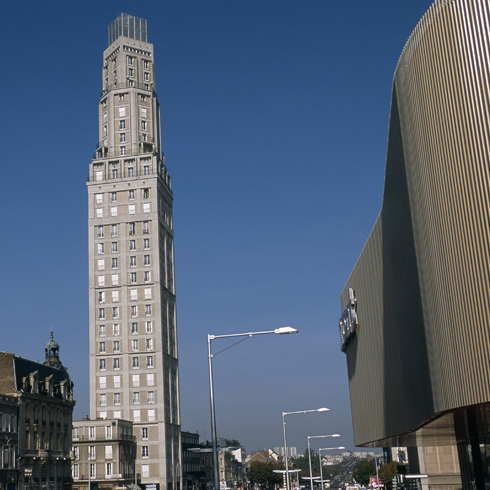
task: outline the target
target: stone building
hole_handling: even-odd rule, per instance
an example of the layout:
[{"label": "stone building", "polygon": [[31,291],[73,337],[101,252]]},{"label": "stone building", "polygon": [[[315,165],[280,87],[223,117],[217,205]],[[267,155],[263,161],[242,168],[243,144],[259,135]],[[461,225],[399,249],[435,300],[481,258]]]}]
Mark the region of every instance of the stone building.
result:
[{"label": "stone building", "polygon": [[99,103],[99,134],[95,157],[89,167],[88,190],[90,389],[90,419],[123,419],[132,421],[138,448],[136,465],[143,484],[161,490],[181,488],[181,466],[180,417],[172,209],[173,197],[169,175],[165,166],[161,146],[160,109],[155,88],[155,63],[153,45],[147,41],[147,20],[121,13],[109,26],[109,42],[102,59],[102,90]]},{"label": "stone building", "polygon": [[[75,403],[73,399],[73,386],[68,373],[59,358],[59,346],[52,336],[45,349],[45,360],[42,364],[22,358],[11,353],[0,352],[0,394],[9,396],[9,400],[15,400],[18,409],[17,426],[17,434],[4,440],[10,455],[9,465],[17,466],[19,474],[17,487],[23,490],[37,489],[54,490],[71,489],[71,427],[73,410]],[[7,476],[12,484],[15,476]],[[17,437],[18,443],[16,450],[14,445]],[[14,413],[10,415],[11,422]]]},{"label": "stone building", "polygon": [[135,472],[136,446],[136,441],[133,435],[133,424],[129,421],[118,419],[102,419],[94,420],[87,419],[73,422],[72,444],[73,450],[73,490],[89,489],[89,482],[91,487],[100,490],[115,490],[119,488],[125,488],[141,480]]},{"label": "stone building", "polygon": [[0,394],[0,490],[12,490],[18,486],[19,472],[17,464],[18,446],[18,419],[19,407],[17,398],[10,396]]}]

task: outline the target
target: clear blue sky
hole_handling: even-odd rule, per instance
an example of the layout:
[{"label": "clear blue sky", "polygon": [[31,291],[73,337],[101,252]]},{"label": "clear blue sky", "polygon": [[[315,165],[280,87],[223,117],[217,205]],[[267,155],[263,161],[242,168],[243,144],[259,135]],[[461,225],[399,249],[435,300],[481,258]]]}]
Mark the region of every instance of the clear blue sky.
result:
[{"label": "clear blue sky", "polygon": [[[281,412],[328,407],[331,413],[288,417],[288,442],[304,451],[308,436],[340,432],[338,444],[353,447],[346,365],[339,347],[337,324],[341,309],[339,295],[377,217],[381,205],[392,77],[397,60],[409,35],[430,4],[429,0],[350,0],[187,0],[23,1],[7,1],[2,7],[2,112],[0,132],[3,183],[1,196],[3,241],[1,259],[2,335],[1,350],[42,361],[51,326],[61,347],[61,357],[75,381],[76,419],[88,414],[88,294],[86,177],[98,138],[97,110],[101,84],[102,52],[107,46],[107,25],[122,11],[148,19],[149,41],[155,45],[156,86],[162,111],[163,147],[173,183],[182,427],[210,438],[206,335],[264,330],[291,324],[301,332],[294,336],[268,336],[252,339],[214,358],[218,436],[239,439],[249,451],[282,444]],[[216,341],[214,349],[227,346]]]}]

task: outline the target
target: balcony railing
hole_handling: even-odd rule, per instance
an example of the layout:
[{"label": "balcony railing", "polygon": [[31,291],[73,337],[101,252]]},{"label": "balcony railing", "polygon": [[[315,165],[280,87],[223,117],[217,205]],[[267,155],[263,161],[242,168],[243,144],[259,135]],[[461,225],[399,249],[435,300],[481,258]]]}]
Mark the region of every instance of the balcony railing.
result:
[{"label": "balcony railing", "polygon": [[151,92],[156,96],[156,93],[152,82],[145,82],[141,83],[128,79],[127,81],[110,84],[105,88],[101,92],[101,98],[105,96],[108,93],[113,90],[134,88]]}]

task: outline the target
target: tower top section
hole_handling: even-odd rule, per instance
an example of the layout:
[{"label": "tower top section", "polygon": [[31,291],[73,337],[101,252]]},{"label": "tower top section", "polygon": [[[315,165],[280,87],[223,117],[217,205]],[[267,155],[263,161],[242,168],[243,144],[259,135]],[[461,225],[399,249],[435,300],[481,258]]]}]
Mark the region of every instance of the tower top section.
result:
[{"label": "tower top section", "polygon": [[108,26],[108,45],[110,46],[118,37],[122,36],[147,43],[147,20],[142,18],[123,13],[122,13]]}]

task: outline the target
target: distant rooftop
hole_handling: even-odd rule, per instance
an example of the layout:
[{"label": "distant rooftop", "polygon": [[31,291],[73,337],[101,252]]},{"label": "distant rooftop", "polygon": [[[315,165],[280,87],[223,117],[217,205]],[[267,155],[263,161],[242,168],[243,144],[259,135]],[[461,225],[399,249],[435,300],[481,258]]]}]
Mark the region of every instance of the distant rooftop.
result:
[{"label": "distant rooftop", "polygon": [[108,26],[108,37],[109,47],[118,37],[123,36],[140,41],[147,42],[147,20],[138,17],[123,13],[122,13]]}]

